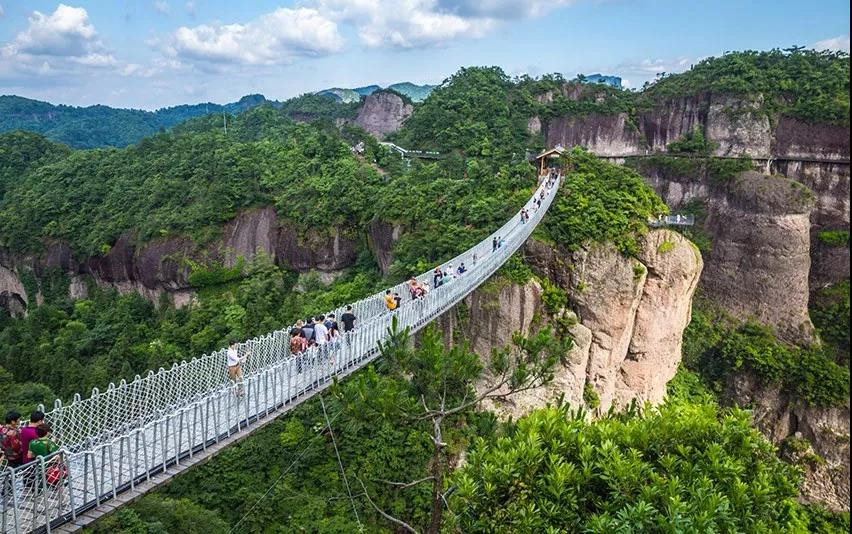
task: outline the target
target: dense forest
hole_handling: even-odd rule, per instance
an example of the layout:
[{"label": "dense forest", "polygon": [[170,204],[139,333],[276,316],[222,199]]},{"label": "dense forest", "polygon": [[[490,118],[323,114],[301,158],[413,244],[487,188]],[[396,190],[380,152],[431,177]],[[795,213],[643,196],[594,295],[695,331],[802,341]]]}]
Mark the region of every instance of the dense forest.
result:
[{"label": "dense forest", "polygon": [[[526,119],[536,113],[633,112],[646,97],[665,98],[697,90],[703,80],[720,80],[719,90],[747,93],[767,91],[764,84],[792,77],[803,85],[784,90],[783,112],[817,120],[848,123],[848,95],[840,99],[844,71],[848,90],[848,56],[795,50],[787,52],[735,53],[702,62],[687,74],[667,76],[638,94],[590,85],[573,104],[558,98],[546,105],[535,97],[565,82],[558,76],[512,79],[498,68],[464,68],[433,91],[392,139],[406,146],[441,150],[447,158],[408,166],[355,126],[337,127],[332,119],[350,116],[356,108],[306,96],[279,109],[264,105],[229,117],[226,134],[221,116],[197,117],[128,147],[75,151],[34,134],[14,133],[0,137],[0,244],[13,250],[38,254],[46,240],[65,240],[79,258],[105,254],[122,234],[141,242],[181,234],[201,245],[217,237],[223,223],[247,208],[270,205],[296,228],[345,228],[361,233],[371,221],[390,221],[406,229],[395,246],[390,276],[383,278],[365,245],[354,265],[328,286],[259,255],[232,274],[205,283],[194,303],[181,309],[90,285],[86,299],[70,300],[63,273],[46,273],[37,281],[44,303],[31,302],[27,317],[0,317],[0,406],[22,410],[221,347],[230,336],[246,338],[361,297],[429,267],[479,241],[524,203],[536,181],[525,154],[543,148],[543,139],[527,130]],[[849,402],[849,285],[824,290],[813,302],[812,317],[825,343],[820,347],[790,347],[760,325],[734,322],[698,298],[684,340],[684,361],[660,408],[636,407],[589,421],[580,410],[557,402],[516,421],[504,421],[463,401],[476,395],[473,384],[496,365],[515,365],[521,382],[546,375],[572,342],[553,316],[538,337],[518,338],[492,355],[472,355],[463,344],[446,350],[436,331],[426,330],[415,349],[398,332],[384,348],[383,359],[325,394],[324,407],[315,399],[148,496],[98,522],[90,532],[225,532],[230,530],[350,532],[360,524],[368,532],[397,532],[388,515],[420,531],[503,532],[625,531],[846,532],[850,518],[797,502],[800,469],[781,460],[776,449],[753,427],[748,412],[729,405],[721,395],[726,376],[745,367],[818,407]],[[634,256],[648,219],[668,209],[635,169],[604,162],[579,148],[566,155],[567,179],[536,238],[570,251],[588,243],[613,242],[622,254]],[[464,407],[442,422],[444,443],[435,447],[433,413],[419,412],[422,401],[440,398]],[[533,277],[518,255],[489,284]],[[313,114],[309,125],[292,121],[293,113]],[[365,153],[357,156],[349,147],[363,140]],[[696,139],[686,139],[685,149],[702,148]],[[435,481],[445,504],[435,501]],[[336,444],[325,429],[333,424]]]}]

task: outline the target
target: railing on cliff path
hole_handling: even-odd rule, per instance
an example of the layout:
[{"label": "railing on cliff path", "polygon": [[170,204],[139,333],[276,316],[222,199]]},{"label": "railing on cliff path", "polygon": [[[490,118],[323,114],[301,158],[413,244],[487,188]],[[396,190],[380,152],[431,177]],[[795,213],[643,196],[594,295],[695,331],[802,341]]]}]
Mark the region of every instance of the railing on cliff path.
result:
[{"label": "railing on cliff path", "polygon": [[[406,281],[390,289],[405,297],[402,306],[393,312],[386,312],[382,291],[351,305],[357,318],[356,329],[343,335],[339,341],[310,349],[295,357],[289,353],[289,328],[276,331],[241,344],[239,350],[249,355],[244,366],[245,379],[236,385],[227,378],[225,349],[116,385],[111,384],[104,392],[94,389],[90,397],[83,399],[77,396],[67,405],[58,401],[46,417],[62,447],[59,452],[17,468],[8,467],[0,473],[0,522],[3,532],[50,531],[67,522],[63,530],[75,529],[79,516],[96,508],[110,509],[122,503],[113,501],[125,492],[132,492],[156,476],[168,474],[169,468],[213,452],[207,450],[235,434],[256,428],[259,423],[283,412],[328,386],[333,377],[342,377],[360,369],[378,356],[378,343],[384,338],[395,316],[400,328],[409,327],[413,333],[453,306],[486,280],[522,245],[543,218],[559,187],[541,183],[525,206],[530,218],[524,224],[519,213],[479,244],[440,266],[466,264],[468,271],[450,282],[433,289],[422,299],[410,300]],[[420,283],[431,280],[432,271],[417,276]],[[505,240],[499,248],[492,250],[494,237]],[[536,209],[535,198],[541,198],[541,206]],[[333,310],[340,318],[344,308]]]}]

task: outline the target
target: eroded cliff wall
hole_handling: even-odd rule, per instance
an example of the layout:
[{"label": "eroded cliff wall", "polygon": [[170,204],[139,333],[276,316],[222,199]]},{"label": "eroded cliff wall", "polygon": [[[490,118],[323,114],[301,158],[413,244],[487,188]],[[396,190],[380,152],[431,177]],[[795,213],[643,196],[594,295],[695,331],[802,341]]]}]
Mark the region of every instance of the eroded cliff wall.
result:
[{"label": "eroded cliff wall", "polygon": [[[514,395],[505,402],[492,406],[499,412],[516,417],[548,402],[554,402],[561,396],[575,406],[587,404],[591,390],[600,403],[594,409],[605,412],[611,406],[625,407],[634,401],[656,404],[663,400],[667,383],[674,375],[680,361],[682,333],[690,319],[691,302],[703,265],[701,256],[695,246],[679,234],[668,230],[654,230],[644,237],[639,258],[626,258],[611,245],[593,245],[571,253],[537,241],[529,241],[523,253],[539,277],[547,278],[569,294],[569,309],[557,313],[567,322],[574,345],[558,368],[553,381],[548,386]],[[533,279],[521,286],[503,280],[484,285],[464,301],[467,319],[460,319],[457,311],[448,312],[440,321],[448,342],[454,337],[468,341],[472,349],[482,356],[490,354],[491,348],[510,345],[513,332],[528,334],[548,322],[548,313],[541,304],[542,287]]]}]

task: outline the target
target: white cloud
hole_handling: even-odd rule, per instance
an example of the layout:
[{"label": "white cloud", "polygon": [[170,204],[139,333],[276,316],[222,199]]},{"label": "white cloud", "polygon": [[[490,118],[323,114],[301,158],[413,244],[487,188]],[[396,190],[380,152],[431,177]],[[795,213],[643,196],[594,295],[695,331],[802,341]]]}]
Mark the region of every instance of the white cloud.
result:
[{"label": "white cloud", "polygon": [[163,0],[157,0],[153,2],[153,6],[156,11],[161,14],[168,15],[170,12],[170,7],[167,1]]},{"label": "white cloud", "polygon": [[842,51],[848,53],[850,52],[850,38],[847,34],[846,36],[839,36],[819,41],[810,46],[812,49],[819,50]]},{"label": "white cloud", "polygon": [[166,42],[165,49],[168,55],[183,60],[214,63],[257,65],[270,65],[290,62],[297,57],[323,56],[338,51],[343,47],[343,39],[335,22],[325,17],[318,10],[307,8],[280,8],[275,11],[261,16],[245,24],[202,25],[191,28],[181,26]]},{"label": "white cloud", "polygon": [[443,45],[456,39],[481,37],[493,31],[504,21],[538,16],[550,9],[572,3],[574,0],[392,0],[312,0],[309,4],[326,13],[333,19],[351,24],[355,27],[362,42],[369,47],[380,47],[385,46],[407,48]]},{"label": "white cloud", "polygon": [[82,67],[95,68],[106,68],[118,66],[118,62],[98,38],[95,28],[89,20],[87,11],[83,8],[59,4],[55,11],[49,14],[33,11],[29,18],[27,27],[18,33],[12,41],[0,46],[0,73],[7,76],[30,76],[60,74]]},{"label": "white cloud", "polygon": [[52,14],[47,15],[35,10],[29,18],[29,26],[23,31],[18,33],[14,41],[9,45],[13,47],[17,53],[50,56],[83,56],[99,46],[96,40],[96,34],[94,26],[89,22],[87,11],[83,8],[78,8],[60,4]]}]

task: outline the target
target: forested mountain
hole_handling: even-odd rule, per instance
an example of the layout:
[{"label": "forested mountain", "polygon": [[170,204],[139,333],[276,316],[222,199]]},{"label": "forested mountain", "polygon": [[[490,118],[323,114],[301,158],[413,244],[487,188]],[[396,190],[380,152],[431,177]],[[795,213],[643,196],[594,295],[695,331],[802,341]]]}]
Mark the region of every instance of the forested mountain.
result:
[{"label": "forested mountain", "polygon": [[[17,130],[40,133],[50,140],[80,149],[107,147],[123,147],[134,143],[143,138],[172,127],[188,119],[214,113],[238,114],[258,106],[267,105],[288,110],[290,116],[300,120],[313,120],[319,118],[354,117],[360,99],[381,88],[375,85],[352,89],[331,89],[306,94],[281,102],[267,99],[261,94],[247,95],[236,102],[225,104],[203,103],[162,108],[155,111],[113,108],[100,105],[85,107],[57,105],[12,95],[0,95],[0,133]],[[406,82],[388,87],[418,102],[427,97],[433,86],[419,86]]]},{"label": "forested mountain", "polygon": [[[427,329],[415,347],[395,335],[376,365],[331,388],[323,407],[313,400],[159,490],[93,525],[91,532],[269,531],[352,532],[360,521],[367,532],[397,532],[388,515],[426,532],[617,532],[622,531],[845,532],[849,516],[802,504],[802,465],[781,460],[794,453],[816,467],[826,462],[803,438],[785,439],[779,451],[729,395],[732,382],[745,376],[808,411],[849,408],[848,281],[815,295],[810,310],[821,343],[807,344],[781,338],[773,326],[735,317],[703,296],[693,305],[651,298],[687,277],[678,262],[711,262],[720,241],[699,225],[687,231],[697,246],[669,231],[648,251],[648,220],[668,211],[669,196],[651,187],[676,171],[705,172],[718,195],[746,194],[738,172],[755,167],[750,159],[714,159],[711,140],[696,128],[650,162],[669,162],[668,173],[650,175],[648,163],[617,165],[576,147],[559,162],[566,174],[558,196],[528,248],[446,318],[442,333]],[[504,222],[526,199],[537,179],[526,155],[548,146],[546,127],[621,115],[636,122],[617,123],[620,134],[640,125],[642,114],[715,83],[727,95],[761,96],[763,113],[848,125],[848,56],[778,51],[764,54],[737,53],[703,61],[688,73],[664,78],[639,93],[568,82],[559,76],[513,79],[496,67],[465,67],[430,93],[392,139],[403,146],[442,151],[444,159],[405,163],[355,126],[334,124],[358,109],[315,94],[229,116],[226,133],[221,115],[196,117],[127,147],[74,151],[35,134],[13,133],[0,136],[0,239],[3,273],[18,274],[30,302],[27,316],[0,318],[0,405],[21,410],[220,347],[230,337],[248,338],[369,294],[467,248]],[[649,322],[656,333],[678,314],[687,330],[672,330],[677,359],[658,362],[649,375],[672,363],[678,370],[660,405],[600,406],[605,377],[585,372],[593,358],[614,359],[606,345],[629,344],[620,357],[631,364],[657,349],[619,330],[593,326],[663,308]],[[327,284],[308,266],[264,254],[226,264],[214,251],[229,223],[244,214],[272,208],[279,233],[309,249],[313,234],[347,236],[354,250]],[[556,374],[563,392],[521,419],[501,420],[485,405],[468,405],[443,420],[443,441],[433,440],[434,422],[422,413],[423,406],[467,402],[489,373],[522,354],[525,359],[515,378],[520,384],[540,366]],[[176,308],[165,290],[156,305],[134,292],[119,294],[98,267],[122,243],[133,242],[130,257],[162,244],[171,261],[185,264],[195,301]],[[806,205],[813,195],[779,177],[759,183]],[[581,399],[568,398],[564,368],[579,366]],[[377,250],[376,227],[396,236],[386,250]],[[768,229],[780,201],[774,197],[759,224]],[[59,242],[75,257],[48,261]],[[489,350],[471,355],[472,341],[486,338]],[[326,431],[325,407],[333,415],[335,443]],[[632,379],[627,366],[614,380]],[[494,409],[513,408],[510,396]],[[70,298],[71,276],[79,293]],[[350,149],[363,141],[363,154]]]}]

